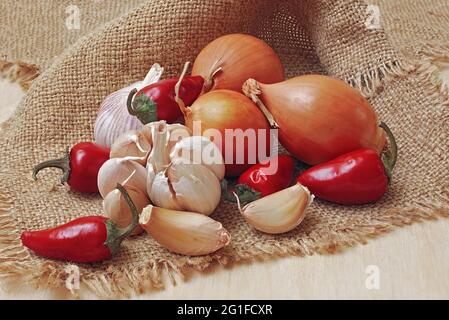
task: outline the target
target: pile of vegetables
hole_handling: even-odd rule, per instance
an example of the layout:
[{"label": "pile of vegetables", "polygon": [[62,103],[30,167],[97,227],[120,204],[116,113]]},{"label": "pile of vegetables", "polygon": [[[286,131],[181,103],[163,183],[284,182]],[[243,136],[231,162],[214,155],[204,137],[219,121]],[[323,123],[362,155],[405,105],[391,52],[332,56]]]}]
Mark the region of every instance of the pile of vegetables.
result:
[{"label": "pile of vegetables", "polygon": [[[282,63],[273,49],[260,39],[244,34],[229,34],[214,40],[199,53],[188,76],[188,62],[179,77],[161,80],[163,68],[155,63],[144,79],[109,95],[101,105],[94,129],[94,142],[81,142],[72,147],[63,158],[40,163],[33,170],[33,178],[45,167],[57,167],[63,171],[62,182],[77,192],[97,192],[102,196],[104,215],[80,218],[52,229],[22,232],[22,244],[43,257],[79,262],[94,262],[108,259],[119,250],[120,244],[125,238],[146,232],[159,244],[172,252],[191,256],[209,254],[229,244],[232,235],[219,222],[210,217],[222,200],[234,202],[246,222],[260,232],[275,234],[291,231],[301,223],[315,198],[342,205],[361,205],[379,200],[387,191],[397,156],[397,146],[393,135],[385,123],[379,123],[374,109],[361,94],[341,80],[321,75],[304,75],[285,80]],[[249,139],[243,139],[243,149],[237,148],[239,136],[226,134],[230,130],[244,134],[248,130],[269,132],[277,129],[279,141],[291,155],[273,155],[261,159],[260,152],[266,154],[275,142],[272,134],[256,135],[252,146]],[[295,163],[298,159],[311,167],[295,176]],[[226,177],[236,181],[236,185],[228,191]]]}]

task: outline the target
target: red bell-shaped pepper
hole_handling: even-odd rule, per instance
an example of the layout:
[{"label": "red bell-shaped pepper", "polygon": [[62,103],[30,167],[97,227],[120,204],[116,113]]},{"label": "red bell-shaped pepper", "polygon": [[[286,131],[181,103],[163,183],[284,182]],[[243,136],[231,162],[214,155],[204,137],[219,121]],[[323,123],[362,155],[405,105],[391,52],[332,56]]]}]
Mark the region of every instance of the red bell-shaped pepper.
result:
[{"label": "red bell-shaped pepper", "polygon": [[[239,197],[240,202],[245,203],[251,202],[261,197],[264,197],[284,189],[290,185],[294,172],[294,159],[288,155],[280,155],[260,162],[252,166],[241,174],[234,189],[234,193]],[[226,194],[226,198],[230,201],[234,202],[235,198]]]},{"label": "red bell-shaped pepper", "polygon": [[[176,100],[175,87],[180,78],[171,78],[154,83],[143,88],[138,91],[135,89],[130,92],[127,103],[128,111],[130,114],[135,116],[144,124],[160,120],[164,120],[169,123],[173,123],[183,119],[183,115]],[[179,89],[179,98],[188,106],[192,104],[201,93],[204,83],[204,79],[200,76],[187,76],[182,79]]]},{"label": "red bell-shaped pepper", "polygon": [[104,163],[110,158],[110,150],[107,148],[92,142],[81,142],[74,145],[71,149],[67,148],[65,156],[59,159],[50,160],[40,163],[33,168],[33,179],[37,180],[37,173],[44,168],[53,167],[59,168],[63,171],[63,175],[61,179],[61,183],[66,183],[70,186],[72,190],[80,192],[94,193],[98,193],[97,179],[99,170]]},{"label": "red bell-shaped pepper", "polygon": [[375,150],[367,149],[359,149],[349,153],[340,156],[328,162],[317,165],[301,173],[297,180],[301,184],[309,189],[312,194],[321,199],[329,201],[334,203],[347,205],[364,204],[370,203],[378,200],[386,193],[391,174],[396,162],[397,156],[397,146],[393,135],[386,124],[381,123],[381,127],[386,131],[390,144],[388,153],[380,157]]}]

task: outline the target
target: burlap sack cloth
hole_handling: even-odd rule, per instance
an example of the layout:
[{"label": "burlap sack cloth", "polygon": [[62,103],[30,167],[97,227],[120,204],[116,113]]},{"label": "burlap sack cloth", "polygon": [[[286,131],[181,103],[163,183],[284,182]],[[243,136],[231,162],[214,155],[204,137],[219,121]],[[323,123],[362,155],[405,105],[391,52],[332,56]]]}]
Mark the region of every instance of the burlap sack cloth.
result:
[{"label": "burlap sack cloth", "polygon": [[447,93],[432,74],[435,70],[432,57],[448,58],[444,47],[413,48],[415,55],[407,57],[392,47],[383,29],[368,29],[365,24],[371,12],[361,1],[223,1],[177,0],[168,2],[163,0],[145,3],[80,40],[55,61],[34,83],[15,115],[3,126],[0,139],[0,276],[45,287],[63,287],[68,274],[65,270],[71,264],[41,259],[22,247],[19,238],[21,230],[52,227],[80,216],[102,213],[100,197],[73,193],[56,183],[59,172],[44,171],[39,182],[33,182],[29,175],[31,167],[42,160],[58,157],[67,145],[92,138],[93,125],[100,102],[109,93],[143,77],[149,67],[157,61],[167,69],[166,77],[176,75],[185,61],[191,61],[204,45],[219,35],[236,32],[247,32],[262,38],[275,48],[285,66],[288,77],[315,72],[332,75],[346,80],[368,97],[382,120],[389,124],[399,142],[399,159],[389,191],[382,200],[372,205],[347,207],[316,201],[302,224],[295,230],[284,235],[270,236],[255,231],[246,224],[232,205],[223,202],[211,217],[222,222],[232,235],[232,242],[228,247],[211,255],[193,258],[173,254],[160,247],[147,234],[127,240],[117,257],[103,263],[79,265],[82,285],[103,297],[115,297],[163,286],[162,276],[181,274],[189,268],[203,270],[215,262],[223,264],[286,255],[309,255],[319,253],[333,253],[340,249],[362,243],[397,226],[403,226],[419,220],[449,215],[448,166],[449,117]]}]

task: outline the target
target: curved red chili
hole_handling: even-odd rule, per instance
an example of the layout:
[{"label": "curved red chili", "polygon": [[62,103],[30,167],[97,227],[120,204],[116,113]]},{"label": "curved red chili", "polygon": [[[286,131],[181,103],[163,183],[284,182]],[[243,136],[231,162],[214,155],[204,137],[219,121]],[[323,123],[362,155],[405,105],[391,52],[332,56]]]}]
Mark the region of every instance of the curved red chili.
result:
[{"label": "curved red chili", "polygon": [[[138,91],[135,89],[130,92],[127,104],[129,113],[135,116],[144,124],[160,120],[164,120],[170,123],[179,121],[183,119],[183,115],[175,98],[175,86],[180,78],[172,78],[154,83],[143,88]],[[179,97],[187,106],[192,104],[200,94],[203,88],[204,80],[201,76],[185,76],[181,82],[179,93]]]},{"label": "curved red chili", "polygon": [[65,156],[59,159],[45,161],[37,165],[33,169],[33,179],[37,181],[37,175],[40,170],[49,167],[55,167],[60,169],[64,172],[61,181],[62,183],[66,183],[74,190],[80,192],[98,193],[97,179],[98,173],[101,167],[109,158],[110,150],[107,148],[91,142],[82,142],[73,146],[71,149],[67,148]]},{"label": "curved red chili", "polygon": [[[288,155],[280,155],[273,158],[261,162],[252,166],[241,174],[238,180],[234,191],[242,203],[252,202],[258,198],[266,196],[279,191],[288,187],[292,179],[294,171],[294,159]],[[233,198],[227,197],[229,200],[233,201]],[[276,172],[272,172],[274,168]]]},{"label": "curved red chili", "polygon": [[138,213],[126,190],[120,184],[117,187],[123,195],[131,209],[132,215],[132,222],[127,228],[120,228],[111,220],[105,217],[99,216],[92,216],[79,218],[60,226],[46,230],[34,231],[24,231],[21,236],[22,244],[39,255],[48,258],[82,263],[103,261],[110,258],[119,250],[121,242],[131,233],[138,224]]},{"label": "curved red chili", "polygon": [[375,150],[367,149],[360,149],[340,156],[328,162],[313,167],[305,171],[298,177],[297,182],[308,188],[312,194],[319,198],[335,203],[349,205],[370,203],[378,200],[386,193],[391,174],[397,159],[397,146],[394,137],[386,124],[381,123],[381,127],[386,131],[390,144],[390,149],[387,155],[379,156]]}]

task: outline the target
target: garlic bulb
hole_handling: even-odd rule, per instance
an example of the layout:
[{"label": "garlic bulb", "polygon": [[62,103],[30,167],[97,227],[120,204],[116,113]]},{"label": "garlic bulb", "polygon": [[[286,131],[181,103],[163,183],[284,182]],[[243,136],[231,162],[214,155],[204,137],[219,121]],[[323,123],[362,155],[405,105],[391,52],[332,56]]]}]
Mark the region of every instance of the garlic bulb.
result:
[{"label": "garlic bulb", "polygon": [[306,210],[313,201],[314,197],[307,188],[299,184],[293,186],[259,199],[248,204],[241,208],[238,196],[234,193],[236,197],[239,209],[246,221],[256,229],[266,233],[274,234],[285,233],[295,228],[301,223],[305,216]]},{"label": "garlic bulb", "polygon": [[174,145],[170,154],[170,158],[172,162],[177,162],[202,164],[214,173],[219,180],[223,180],[225,173],[225,168],[223,165],[223,157],[218,147],[207,138],[202,136],[192,136],[183,139]]},{"label": "garlic bulb", "polygon": [[165,121],[160,121],[158,122],[153,122],[149,129],[151,133],[151,139],[153,142],[153,146],[151,152],[148,157],[146,166],[147,170],[147,191],[151,189],[151,186],[155,177],[157,173],[165,170],[169,166],[170,162],[168,151],[166,146],[169,139],[169,135],[167,127]]},{"label": "garlic bulb", "polygon": [[[220,180],[224,175],[224,161],[220,152],[210,140],[198,138],[186,137],[178,141],[173,145],[171,155],[168,151],[172,140],[173,131],[169,131],[164,121],[160,121],[153,124],[152,131],[153,148],[148,158],[147,165],[147,191],[151,200],[156,206],[176,210],[187,210],[208,215],[212,213],[219,204],[221,193]],[[214,158],[202,157],[201,150],[206,150],[210,155],[213,150]],[[214,162],[209,163],[212,159]]]},{"label": "garlic bulb", "polygon": [[147,160],[146,157],[149,153],[151,149],[151,142],[142,130],[129,130],[119,136],[114,142],[111,147],[110,154],[110,158],[121,158],[129,156],[138,158],[142,158],[136,161],[145,166]]},{"label": "garlic bulb", "polygon": [[[108,193],[103,202],[103,206],[105,214],[121,228],[125,228],[131,224],[132,220],[132,215],[131,210],[125,199],[122,194],[117,188]],[[145,207],[151,203],[145,193],[134,187],[125,185],[124,187],[128,193],[136,208],[139,214],[140,214]],[[139,226],[137,226],[130,235],[136,235],[142,233],[143,229]]]},{"label": "garlic bulb", "polygon": [[124,158],[116,158],[110,159],[103,164],[99,171],[97,181],[98,188],[100,193],[103,198],[113,190],[116,189],[117,183],[128,186],[133,186],[145,193],[146,187],[146,171],[144,167],[134,160],[138,160],[140,158],[126,157]]},{"label": "garlic bulb", "polygon": [[212,213],[218,205],[221,197],[221,189],[220,182],[212,171],[200,164],[194,164],[172,163],[165,171],[157,173],[149,190],[147,190],[151,200],[156,205],[167,209],[192,211],[208,215]]},{"label": "garlic bulb", "polygon": [[105,98],[100,107],[94,127],[94,138],[95,142],[106,147],[110,147],[119,135],[129,130],[135,130],[139,129],[144,125],[134,116],[129,114],[127,107],[127,100],[130,93],[135,88],[139,89],[158,81],[162,75],[163,69],[160,65],[156,63],[151,68],[144,80],[132,84],[111,94]]},{"label": "garlic bulb", "polygon": [[203,255],[211,253],[229,244],[231,237],[227,230],[223,228],[222,224],[208,217],[198,213],[165,209],[149,205],[143,211],[140,217],[139,222],[142,228],[146,230],[160,245],[175,253],[193,256]]}]

